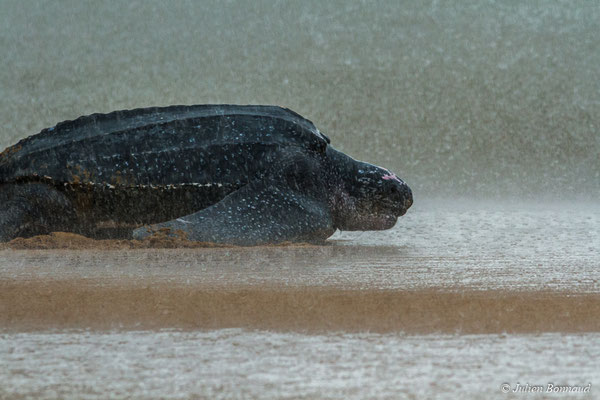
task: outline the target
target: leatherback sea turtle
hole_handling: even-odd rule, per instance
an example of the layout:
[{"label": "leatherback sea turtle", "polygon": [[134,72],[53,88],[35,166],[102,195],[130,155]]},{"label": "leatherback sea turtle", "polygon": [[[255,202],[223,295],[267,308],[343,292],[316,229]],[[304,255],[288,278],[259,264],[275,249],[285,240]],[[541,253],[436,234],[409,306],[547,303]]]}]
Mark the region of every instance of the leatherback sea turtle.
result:
[{"label": "leatherback sea turtle", "polygon": [[337,230],[378,230],[391,228],[412,204],[412,193],[407,185],[387,169],[355,160],[331,147],[329,140],[308,120],[290,110],[273,106],[196,105],[116,111],[108,114],[94,114],[58,124],[22,141],[0,153],[0,241],[58,231],[67,231],[97,238],[143,238],[157,231],[185,234],[189,240],[244,245],[253,245],[294,241],[323,241]]}]

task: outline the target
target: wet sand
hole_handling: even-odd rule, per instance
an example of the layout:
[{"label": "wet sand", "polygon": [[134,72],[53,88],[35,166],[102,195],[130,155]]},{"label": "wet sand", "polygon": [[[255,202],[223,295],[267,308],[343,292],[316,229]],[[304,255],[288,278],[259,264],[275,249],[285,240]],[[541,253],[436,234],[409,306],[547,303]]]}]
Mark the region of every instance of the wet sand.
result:
[{"label": "wet sand", "polygon": [[474,202],[439,200],[420,201],[390,232],[339,232],[323,246],[301,245],[252,247],[171,247],[172,243],[135,244],[122,241],[94,241],[66,234],[9,243],[0,253],[0,364],[1,397],[76,398],[134,397],[139,398],[239,398],[250,397],[273,398],[445,398],[468,394],[470,398],[516,398],[523,394],[504,395],[500,384],[592,384],[592,396],[597,387],[600,299],[600,211],[595,203],[557,203]]},{"label": "wet sand", "polygon": [[347,332],[466,333],[600,332],[600,320],[592,316],[600,315],[600,294],[582,294],[566,292],[551,292],[471,291],[449,292],[438,290],[392,290],[350,289],[323,287],[266,287],[259,285],[234,289],[229,287],[217,288],[163,284],[138,285],[134,280],[116,285],[105,285],[76,280],[62,280],[57,282],[0,282],[0,324],[7,330],[22,331],[75,328],[100,330],[121,329],[129,330],[170,328],[183,329],[203,329],[241,328],[280,331],[314,332],[343,331]]},{"label": "wet sand", "polygon": [[13,241],[0,253],[1,321],[4,328],[39,329],[54,327],[109,329],[114,328],[244,328],[316,331],[322,330],[486,333],[491,332],[597,331],[600,323],[589,316],[600,310],[600,292],[598,264],[598,215],[594,205],[582,203],[571,207],[549,205],[537,210],[532,203],[506,206],[500,211],[491,211],[486,203],[463,204],[462,209],[451,203],[431,202],[418,206],[391,231],[370,233],[338,233],[323,246],[299,245],[253,247],[210,247],[205,244],[165,239],[145,242],[127,241],[97,241],[62,233]]},{"label": "wet sand", "polygon": [[[206,331],[147,331],[113,332],[75,331],[0,335],[0,383],[0,398],[81,399],[129,398],[142,399],[166,398],[177,399],[366,399],[511,399],[534,398],[595,399],[600,382],[598,371],[600,355],[600,334],[570,335],[551,333],[536,335],[417,335],[358,333],[332,333],[323,335],[226,329]],[[591,394],[551,393],[502,393],[501,384],[509,384],[513,390],[517,385],[591,385]]]},{"label": "wet sand", "polygon": [[0,254],[0,324],[5,330],[20,331],[55,329],[206,329],[239,328],[306,332],[347,331],[351,332],[462,333],[600,332],[600,321],[592,316],[600,314],[600,274],[598,254],[600,243],[598,206],[587,202],[573,205],[500,204],[495,211],[486,203],[427,201],[417,206],[390,231],[339,233],[321,246],[305,244],[255,247],[225,247],[161,238],[145,242],[129,241],[98,241],[64,233],[11,241]]}]

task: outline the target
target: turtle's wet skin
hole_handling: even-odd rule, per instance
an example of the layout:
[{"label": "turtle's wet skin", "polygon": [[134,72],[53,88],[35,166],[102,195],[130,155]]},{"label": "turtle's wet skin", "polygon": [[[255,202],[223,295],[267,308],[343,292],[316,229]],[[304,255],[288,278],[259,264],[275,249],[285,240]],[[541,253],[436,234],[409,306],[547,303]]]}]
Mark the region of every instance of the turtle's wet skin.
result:
[{"label": "turtle's wet skin", "polygon": [[25,139],[0,153],[0,241],[58,231],[68,231],[96,238],[143,238],[159,230],[184,235],[190,240],[241,245],[254,245],[287,242],[321,242],[337,230],[378,230],[391,228],[412,204],[412,192],[404,182],[387,169],[355,160],[331,147],[330,142],[310,121],[287,109],[271,106],[196,105],[116,111],[108,114],[95,114],[64,122]]}]

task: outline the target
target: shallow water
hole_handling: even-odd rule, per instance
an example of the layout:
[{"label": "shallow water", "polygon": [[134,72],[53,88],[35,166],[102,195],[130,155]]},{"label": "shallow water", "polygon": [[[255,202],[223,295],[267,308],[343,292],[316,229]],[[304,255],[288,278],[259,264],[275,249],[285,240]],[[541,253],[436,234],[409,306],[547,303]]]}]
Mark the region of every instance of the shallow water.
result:
[{"label": "shallow water", "polygon": [[468,203],[456,200],[420,202],[390,232],[338,233],[328,245],[239,248],[111,250],[4,250],[0,252],[0,278],[3,333],[0,337],[0,394],[10,397],[69,398],[103,398],[108,397],[163,398],[423,398],[512,398],[502,393],[500,385],[586,385],[592,383],[592,396],[597,390],[600,351],[597,318],[600,308],[599,212],[596,204]]},{"label": "shallow water", "polygon": [[[552,334],[530,335],[434,335],[416,336],[397,334],[384,335],[368,333],[355,334],[333,333],[326,335],[310,335],[229,329],[204,332],[146,331],[97,333],[93,332],[21,333],[0,335],[0,396],[71,399],[128,398],[208,398],[212,399],[247,398],[277,399],[282,398],[408,399],[433,398],[443,399],[463,397],[477,399],[521,398],[529,393],[503,394],[500,385],[508,383],[513,391],[517,385],[564,385],[591,386],[591,393],[582,398],[591,398],[599,389],[600,336],[596,333],[581,335]],[[569,394],[559,393],[559,398],[570,398]]]},{"label": "shallow water", "polygon": [[114,251],[0,251],[0,276],[5,278],[57,280],[72,279],[119,283],[125,279],[143,283],[189,284],[215,288],[242,285],[320,286],[364,289],[412,289],[445,288],[449,290],[475,289],[556,290],[599,293],[600,286],[600,204],[587,202],[553,203],[477,202],[454,199],[417,202],[392,230],[376,232],[338,232],[323,246],[298,246],[239,248],[122,250]]}]

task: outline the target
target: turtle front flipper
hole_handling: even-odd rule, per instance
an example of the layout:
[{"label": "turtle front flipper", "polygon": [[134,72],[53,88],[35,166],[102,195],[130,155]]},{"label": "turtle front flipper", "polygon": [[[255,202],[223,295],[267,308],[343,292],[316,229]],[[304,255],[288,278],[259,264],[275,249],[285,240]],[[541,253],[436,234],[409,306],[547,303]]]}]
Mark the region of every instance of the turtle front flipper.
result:
[{"label": "turtle front flipper", "polygon": [[327,202],[314,192],[305,193],[290,187],[284,181],[268,180],[252,182],[232,193],[216,204],[200,211],[177,219],[136,229],[133,234],[134,239],[142,239],[166,228],[173,235],[184,234],[187,239],[195,241],[239,245],[245,246],[289,242],[319,242],[324,240],[335,231]]}]

